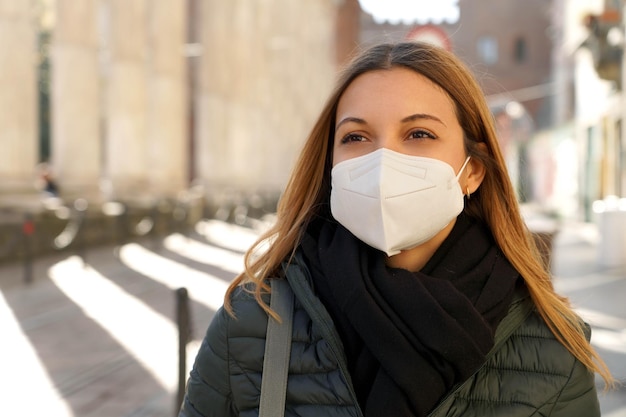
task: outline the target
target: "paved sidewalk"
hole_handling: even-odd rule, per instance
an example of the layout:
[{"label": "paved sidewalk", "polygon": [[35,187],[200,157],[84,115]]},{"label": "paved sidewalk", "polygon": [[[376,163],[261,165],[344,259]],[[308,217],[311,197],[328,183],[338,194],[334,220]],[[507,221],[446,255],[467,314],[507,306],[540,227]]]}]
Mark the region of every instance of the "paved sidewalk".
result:
[{"label": "paved sidewalk", "polygon": [[597,377],[603,417],[626,417],[626,265],[608,268],[602,266],[600,250],[603,246],[596,226],[586,223],[564,223],[556,237],[552,264],[555,286],[558,292],[569,297],[573,305],[579,313],[592,327],[592,343],[611,370],[613,374],[621,383],[614,391],[604,392],[602,381]]},{"label": "paved sidewalk", "polygon": [[[126,244],[121,249],[110,247],[88,250],[85,266],[80,258],[71,253],[38,260],[34,266],[33,283],[23,283],[23,266],[19,264],[0,266],[0,327],[3,331],[3,353],[0,357],[0,392],[3,399],[0,403],[0,416],[103,417],[169,417],[177,415],[178,334],[176,324],[176,288],[189,288],[193,340],[188,344],[186,377],[205,330],[223,296],[223,291],[235,274],[226,268],[196,262],[151,242]],[[145,266],[158,265],[162,272],[146,270],[131,263],[136,256],[153,257],[138,263]],[[210,247],[224,253],[223,257],[241,258],[241,253]]]},{"label": "paved sidewalk", "polygon": [[[54,417],[174,417],[178,366],[175,289],[181,287],[189,288],[193,338],[188,350],[188,360],[192,361],[207,325],[220,303],[224,289],[240,267],[241,250],[222,239],[221,246],[209,244],[206,234],[189,240],[177,235],[157,244],[153,242],[133,243],[120,248],[108,247],[89,250],[86,254],[87,266],[71,252],[37,260],[34,266],[34,281],[28,285],[23,282],[22,264],[0,265],[0,326],[3,330],[3,353],[0,357],[0,394],[11,401],[0,401],[0,415],[44,415]],[[587,224],[565,223],[557,235],[553,255],[553,269],[557,290],[570,297],[577,310],[593,325],[593,342],[618,379],[626,382],[626,268],[603,269],[597,264],[598,237],[596,228]],[[622,387],[601,397],[603,417],[626,417],[626,390]]]},{"label": "paved sidewalk", "polygon": [[[1,369],[8,369],[12,379],[7,381],[5,372],[0,385],[2,396],[15,401],[0,403],[0,415],[46,415],[62,417],[77,416],[172,416],[174,398],[170,396],[168,388],[159,384],[151,373],[110,334],[106,328],[90,317],[53,282],[47,276],[47,269],[55,263],[46,259],[37,262],[35,269],[35,281],[27,286],[16,285],[15,278],[20,275],[19,266],[3,267],[0,271],[0,278],[5,286],[9,280],[9,288],[2,291],[5,307],[0,313],[4,335],[12,346],[9,355],[3,354]],[[112,248],[102,248],[90,252],[90,262],[97,266],[101,260],[108,264],[112,262]],[[135,285],[134,289],[139,293],[154,291],[146,281]],[[11,314],[16,325],[7,332],[6,314]],[[109,308],[112,315],[118,307],[112,299]],[[175,358],[171,358],[172,366],[176,366]],[[158,298],[166,298],[166,294],[161,293]],[[135,332],[140,333],[142,329],[138,326]],[[84,277],[74,276],[78,281]],[[168,300],[156,301],[161,304]]]}]

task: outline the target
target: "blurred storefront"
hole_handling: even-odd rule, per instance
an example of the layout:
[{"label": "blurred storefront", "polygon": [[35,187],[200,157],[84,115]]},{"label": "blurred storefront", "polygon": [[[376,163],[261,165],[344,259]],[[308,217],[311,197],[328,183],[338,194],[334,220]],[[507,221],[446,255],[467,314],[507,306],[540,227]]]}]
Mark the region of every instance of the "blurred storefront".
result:
[{"label": "blurred storefront", "polygon": [[593,9],[587,2],[579,6],[579,15],[584,26],[582,35],[583,39],[573,53],[575,58],[576,108],[576,126],[580,155],[580,200],[585,220],[594,220],[593,202],[612,196],[626,197],[626,132],[623,128],[623,121],[626,114],[626,97],[624,93],[622,80],[625,69],[623,63],[624,33],[622,1],[606,0],[602,2],[595,2]]}]

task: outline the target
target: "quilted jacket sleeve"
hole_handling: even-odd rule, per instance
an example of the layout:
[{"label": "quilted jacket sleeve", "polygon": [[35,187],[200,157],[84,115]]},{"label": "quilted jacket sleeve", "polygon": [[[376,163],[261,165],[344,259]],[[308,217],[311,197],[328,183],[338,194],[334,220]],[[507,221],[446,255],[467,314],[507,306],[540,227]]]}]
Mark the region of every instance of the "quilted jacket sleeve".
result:
[{"label": "quilted jacket sleeve", "polygon": [[194,365],[187,383],[187,390],[179,417],[234,417],[238,415],[232,404],[231,390],[229,386],[228,353],[228,340],[227,336],[229,316],[223,308],[217,312],[212,321],[196,357]]},{"label": "quilted jacket sleeve", "polygon": [[[241,287],[233,292],[231,300],[235,318],[231,316],[222,308],[217,311],[209,327],[196,357],[194,365],[187,383],[187,390],[179,417],[250,417],[258,414],[258,402],[260,391],[267,321],[267,316],[250,293]],[[265,301],[269,303],[269,296]]]},{"label": "quilted jacket sleeve", "polygon": [[[595,384],[594,374],[587,369],[581,362],[575,361],[570,376],[566,385],[565,385],[553,410],[550,416],[557,417],[597,417],[601,416],[597,392]],[[591,339],[591,327],[585,323],[585,335],[588,341]]]},{"label": "quilted jacket sleeve", "polygon": [[573,369],[568,382],[563,389],[558,399],[550,416],[555,417],[600,417],[600,411],[597,393],[594,381],[594,376],[581,362],[575,361]]},{"label": "quilted jacket sleeve", "polygon": [[[514,329],[488,359],[481,369],[453,393],[432,413],[430,417],[523,417],[534,416],[567,417],[600,417],[600,412],[593,374],[566,349],[555,337],[538,313],[533,309],[523,320],[521,325],[512,327]],[[512,307],[512,311],[518,311],[525,306],[530,306],[530,301],[522,301]]]}]

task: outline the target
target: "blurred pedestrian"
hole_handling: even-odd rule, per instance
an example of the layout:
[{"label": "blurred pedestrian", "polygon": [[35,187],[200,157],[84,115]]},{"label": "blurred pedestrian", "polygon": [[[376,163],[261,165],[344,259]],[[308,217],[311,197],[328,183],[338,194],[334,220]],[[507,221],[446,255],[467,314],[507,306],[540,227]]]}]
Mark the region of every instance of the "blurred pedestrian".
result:
[{"label": "blurred pedestrian", "polygon": [[[267,406],[278,406],[277,415],[300,416],[600,416],[593,372],[612,384],[611,374],[589,343],[590,328],[573,312],[567,300],[555,293],[549,273],[522,219],[485,98],[468,69],[453,55],[435,46],[415,42],[376,45],[360,54],[345,70],[311,132],[279,205],[276,223],[246,255],[246,269],[228,288],[224,306],[214,317],[197,356],[180,416],[254,416]],[[293,314],[279,317],[286,327],[292,317],[291,340],[279,339],[288,352],[263,363],[265,352],[275,354],[274,332],[266,345],[268,318],[277,316],[267,305],[273,295],[296,294]],[[278,380],[262,381],[263,377],[277,373],[288,360],[286,387]]]},{"label": "blurred pedestrian", "polygon": [[44,183],[44,186],[43,191],[52,197],[57,197],[59,192],[59,191],[58,187],[56,183],[49,172],[46,172],[42,174],[42,178]]},{"label": "blurred pedestrian", "polygon": [[38,166],[39,177],[38,181],[39,183],[39,187],[45,197],[51,197],[55,198],[59,196],[59,189],[57,184],[53,177],[52,171],[47,163],[43,163]]}]

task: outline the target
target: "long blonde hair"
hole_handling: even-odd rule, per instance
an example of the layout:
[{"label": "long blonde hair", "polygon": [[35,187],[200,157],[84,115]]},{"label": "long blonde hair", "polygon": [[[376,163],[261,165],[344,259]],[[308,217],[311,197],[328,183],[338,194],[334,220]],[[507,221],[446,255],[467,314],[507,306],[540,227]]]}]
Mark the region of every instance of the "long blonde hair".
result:
[{"label": "long blonde hair", "polygon": [[[505,162],[498,143],[492,115],[480,87],[465,65],[451,53],[431,45],[417,42],[375,45],[356,56],[343,72],[317,120],[305,144],[278,205],[276,222],[245,255],[245,269],[231,284],[225,296],[225,308],[232,314],[230,297],[235,288],[244,282],[252,282],[256,299],[268,314],[275,315],[262,300],[262,294],[269,291],[266,279],[279,276],[281,263],[293,256],[307,226],[315,216],[329,217],[329,208],[331,158],[336,108],[339,99],[349,84],[357,77],[365,72],[401,67],[409,68],[428,78],[445,90],[455,104],[457,117],[464,132],[466,152],[485,166],[486,174],[480,187],[466,203],[465,210],[468,214],[485,222],[488,226],[501,250],[523,278],[539,313],[560,342],[589,369],[600,374],[608,386],[612,386],[614,381],[606,365],[585,338],[581,321],[571,308],[567,299],[555,293],[549,272],[521,216],[516,196],[507,172]],[[269,242],[268,248],[260,252],[259,247]]]}]

